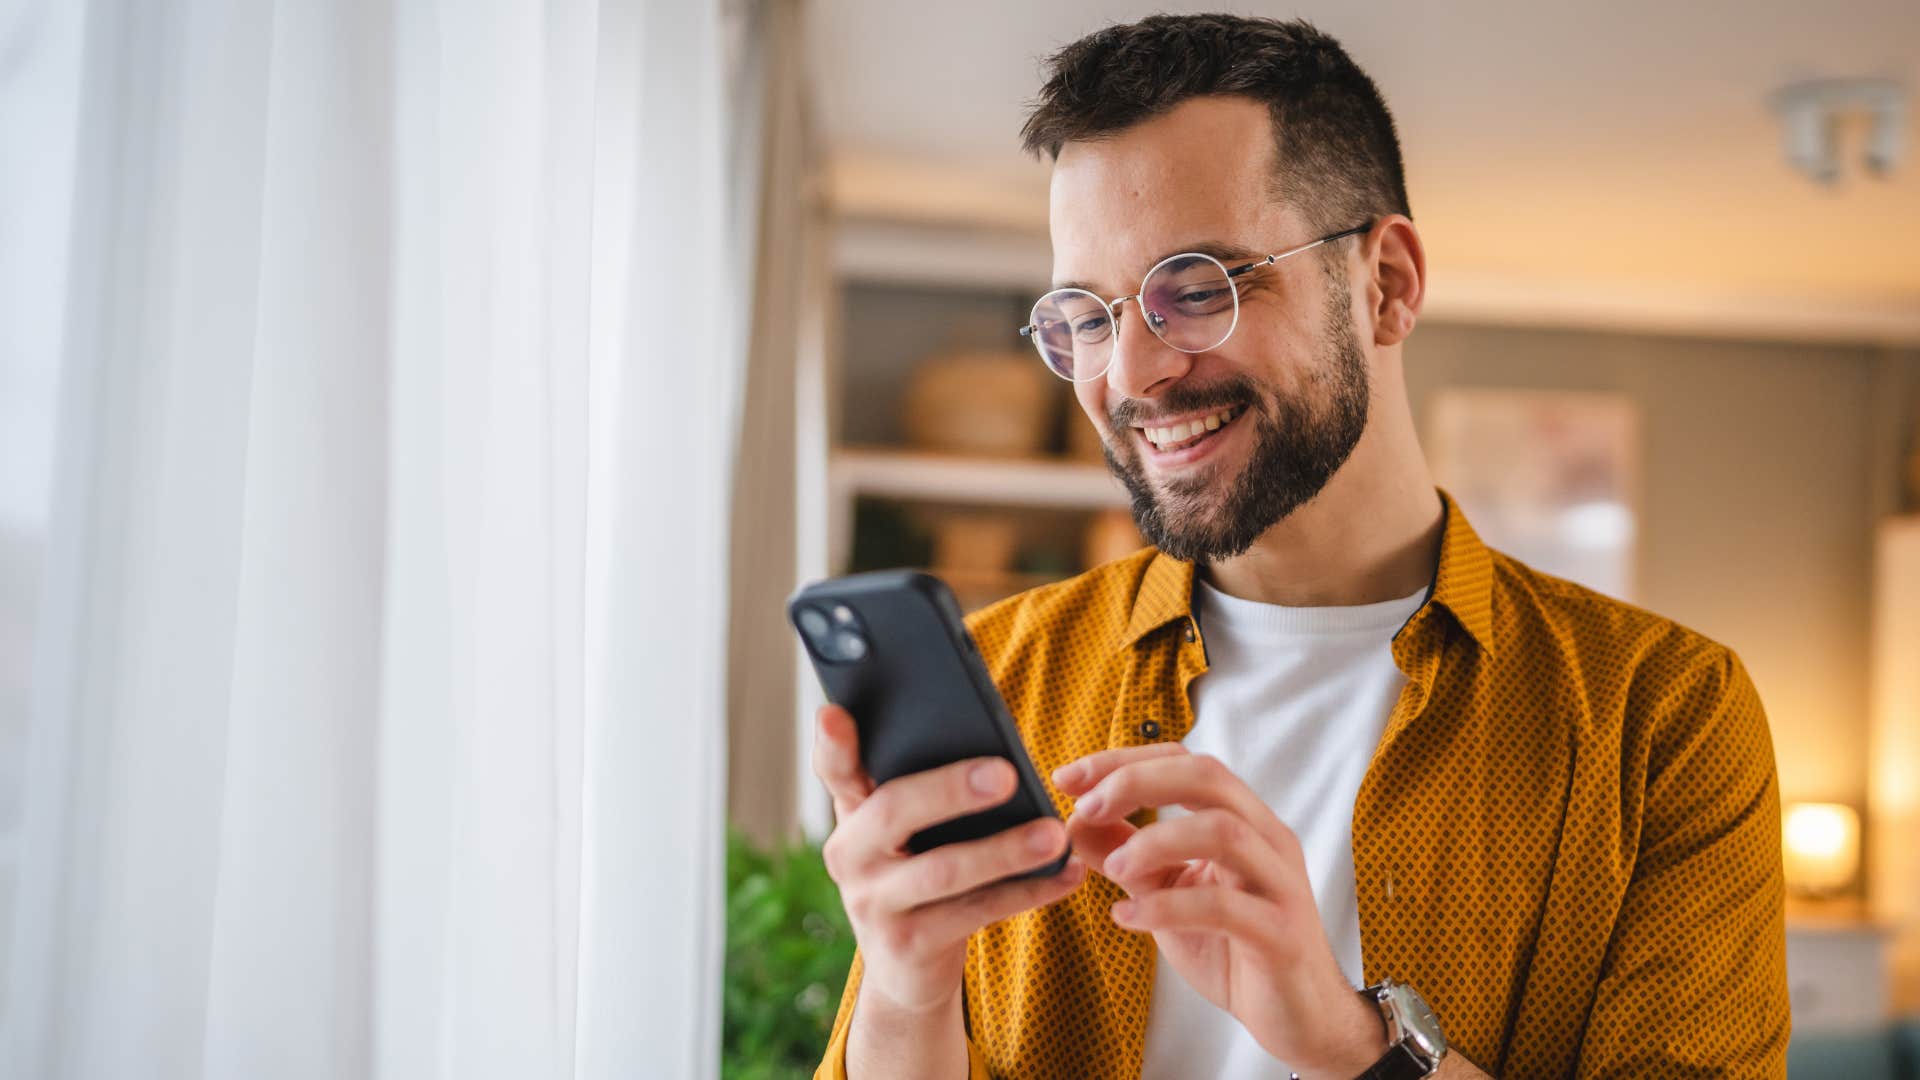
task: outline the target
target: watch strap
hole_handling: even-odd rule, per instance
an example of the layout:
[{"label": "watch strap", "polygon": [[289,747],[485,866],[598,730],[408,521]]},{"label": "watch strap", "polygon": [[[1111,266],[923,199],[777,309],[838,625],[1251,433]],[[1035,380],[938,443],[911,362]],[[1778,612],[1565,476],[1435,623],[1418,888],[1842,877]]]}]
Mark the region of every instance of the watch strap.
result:
[{"label": "watch strap", "polygon": [[1403,1042],[1393,1045],[1378,1061],[1359,1076],[1356,1080],[1415,1080],[1429,1075],[1432,1069]]}]

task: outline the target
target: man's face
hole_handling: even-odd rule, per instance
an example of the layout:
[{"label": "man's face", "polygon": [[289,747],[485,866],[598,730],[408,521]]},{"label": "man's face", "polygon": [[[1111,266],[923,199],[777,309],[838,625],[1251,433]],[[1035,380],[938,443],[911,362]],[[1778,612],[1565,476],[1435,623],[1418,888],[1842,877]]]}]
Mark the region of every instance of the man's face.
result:
[{"label": "man's face", "polygon": [[[1205,562],[1241,554],[1269,528],[1315,496],[1344,463],[1367,426],[1369,366],[1356,334],[1345,273],[1330,278],[1317,249],[1244,275],[1237,328],[1223,344],[1202,353],[1181,353],[1150,333],[1135,302],[1121,306],[1111,367],[1103,377],[1076,384],[1078,401],[1104,437],[1109,465],[1130,489],[1135,520],[1150,543],[1173,556]],[[1051,218],[1055,282],[1077,282],[1108,298],[1138,292],[1144,272],[1167,255],[1198,250],[1216,254],[1229,268],[1315,240],[1283,191],[1277,199],[1271,187],[1273,138],[1266,106],[1240,97],[1198,98],[1113,137],[1063,146],[1051,178]]]}]

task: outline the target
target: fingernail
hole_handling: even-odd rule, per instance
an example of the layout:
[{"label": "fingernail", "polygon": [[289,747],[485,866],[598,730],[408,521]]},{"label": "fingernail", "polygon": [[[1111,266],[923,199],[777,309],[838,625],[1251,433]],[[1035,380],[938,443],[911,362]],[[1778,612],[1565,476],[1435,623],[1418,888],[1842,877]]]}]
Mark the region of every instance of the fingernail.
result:
[{"label": "fingernail", "polygon": [[976,766],[969,773],[969,783],[979,793],[985,795],[995,794],[1002,789],[1002,769],[998,762],[987,762]]},{"label": "fingernail", "polygon": [[1053,780],[1056,785],[1067,783],[1077,776],[1079,767],[1077,763],[1071,763],[1056,768],[1051,775]]},{"label": "fingernail", "polygon": [[1131,926],[1134,913],[1134,906],[1132,900],[1123,900],[1115,903],[1112,908],[1112,916],[1116,922],[1123,926]]},{"label": "fingernail", "polygon": [[1032,828],[1028,840],[1028,844],[1031,850],[1038,854],[1050,851],[1055,845],[1057,841],[1057,835],[1053,829],[1043,825]]},{"label": "fingernail", "polygon": [[1105,861],[1105,870],[1108,877],[1113,878],[1124,873],[1128,862],[1128,858],[1123,851],[1114,851]]},{"label": "fingernail", "polygon": [[1103,797],[1096,793],[1088,795],[1077,802],[1074,808],[1075,814],[1092,817],[1098,814],[1103,802]]}]

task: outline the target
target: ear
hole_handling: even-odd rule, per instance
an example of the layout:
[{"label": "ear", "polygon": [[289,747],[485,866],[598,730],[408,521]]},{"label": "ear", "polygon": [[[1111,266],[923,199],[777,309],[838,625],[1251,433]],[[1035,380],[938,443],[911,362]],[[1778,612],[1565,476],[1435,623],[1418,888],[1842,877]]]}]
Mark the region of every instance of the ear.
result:
[{"label": "ear", "polygon": [[1366,236],[1364,243],[1373,272],[1369,287],[1369,302],[1373,319],[1375,343],[1382,346],[1398,345],[1410,336],[1424,301],[1425,260],[1422,242],[1412,221],[1403,215],[1394,214],[1381,218]]}]

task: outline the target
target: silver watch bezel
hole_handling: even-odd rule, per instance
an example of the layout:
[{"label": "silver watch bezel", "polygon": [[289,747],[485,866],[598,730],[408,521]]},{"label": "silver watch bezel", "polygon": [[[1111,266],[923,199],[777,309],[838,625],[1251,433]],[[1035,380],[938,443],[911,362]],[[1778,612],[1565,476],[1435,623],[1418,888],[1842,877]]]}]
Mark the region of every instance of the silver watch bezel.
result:
[{"label": "silver watch bezel", "polygon": [[1362,991],[1379,1007],[1387,1029],[1388,1047],[1404,1046],[1431,1071],[1442,1061],[1448,1049],[1448,1044],[1437,1016],[1424,999],[1412,987],[1383,978],[1381,982]]}]

